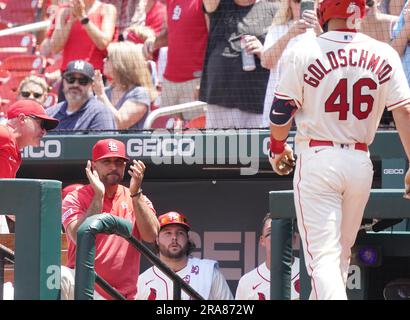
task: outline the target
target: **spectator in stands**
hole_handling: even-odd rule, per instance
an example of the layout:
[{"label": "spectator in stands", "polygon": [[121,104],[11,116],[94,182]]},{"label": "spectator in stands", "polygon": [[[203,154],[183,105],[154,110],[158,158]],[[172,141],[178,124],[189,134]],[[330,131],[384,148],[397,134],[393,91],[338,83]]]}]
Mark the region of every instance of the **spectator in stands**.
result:
[{"label": "spectator in stands", "polygon": [[385,0],[386,4],[385,7],[387,7],[387,12],[388,14],[398,16],[403,8],[406,1],[407,0]]},{"label": "spectator in stands", "polygon": [[407,1],[405,4],[397,22],[396,23],[393,28],[393,39],[391,45],[398,53],[400,55],[403,67],[408,82],[410,85],[410,48],[409,44],[410,34],[410,1]]},{"label": "spectator in stands", "polygon": [[[220,271],[217,262],[213,260],[195,258],[189,255],[195,247],[189,236],[190,227],[185,216],[176,212],[169,212],[159,217],[160,230],[155,243],[155,250],[159,255],[160,260],[164,263],[196,291],[206,300],[231,300],[233,297],[231,292],[224,277]],[[173,282],[154,265],[139,276],[138,282],[137,299],[144,300],[172,300]],[[180,298],[187,300],[191,298],[183,291]]]},{"label": "spectator in stands", "polygon": [[21,81],[17,91],[18,93],[17,99],[29,99],[34,100],[38,102],[43,105],[45,103],[49,89],[48,85],[44,78],[34,75],[29,75]]},{"label": "spectator in stands", "polygon": [[398,16],[391,15],[382,13],[379,8],[380,6],[380,0],[366,0],[366,14],[364,18],[361,23],[361,32],[375,39],[383,42],[390,43],[391,39],[393,38],[392,33],[393,27],[398,20]]},{"label": "spectator in stands", "polygon": [[117,14],[116,9],[112,4],[104,4],[97,0],[73,0],[61,5],[47,33],[47,37],[50,38],[50,46],[53,53],[63,52],[62,71],[66,69],[69,62],[73,60],[85,60],[92,64],[96,69],[102,69],[103,65],[103,60],[106,56],[106,49],[109,43],[114,39],[115,27],[115,22]]},{"label": "spectator in stands", "polygon": [[39,146],[41,138],[46,134],[46,131],[53,129],[58,125],[58,120],[47,115],[43,107],[38,102],[31,100],[19,100],[9,106],[7,113],[7,120],[0,124],[0,178],[15,178],[22,161],[20,149],[30,146]]},{"label": "spectator in stands", "polygon": [[[209,103],[206,113],[206,128],[258,128],[262,126],[263,105],[269,76],[269,71],[261,66],[260,59],[266,34],[273,21],[277,8],[277,4],[262,0],[203,0],[204,7],[210,18],[210,30],[207,49],[201,83],[199,100]],[[244,47],[247,52],[254,55],[256,68],[252,71],[244,71],[241,56],[241,38],[245,39]]]},{"label": "spectator in stands", "polygon": [[[133,223],[133,236],[148,242],[154,242],[158,233],[159,225],[154,207],[151,202],[142,192],[141,186],[145,170],[145,164],[141,161],[133,160],[128,172],[131,177],[129,188],[121,185],[127,163],[129,160],[126,156],[125,145],[120,141],[112,139],[106,139],[97,141],[92,150],[92,162],[87,161],[86,174],[90,184],[70,193],[64,198],[62,208],[62,221],[66,231],[68,244],[67,267],[62,266],[61,283],[61,299],[74,299],[76,242],[78,229],[85,219],[93,215],[105,212],[128,220]],[[140,253],[124,239],[115,235],[98,235],[96,239],[95,270],[99,276],[109,283],[127,299],[135,299],[140,262]],[[99,287],[95,286],[94,299],[110,299],[109,295]]]},{"label": "spectator in stands", "polygon": [[120,34],[128,27],[132,24],[138,22],[144,22],[145,18],[145,13],[144,9],[146,0],[101,0],[101,2],[108,3],[114,5],[116,8],[117,13],[116,26]]},{"label": "spectator in stands", "polygon": [[273,25],[270,27],[265,39],[264,46],[261,57],[261,64],[265,69],[271,69],[265,97],[263,115],[263,127],[269,127],[269,114],[274,97],[274,93],[280,72],[280,59],[293,45],[303,37],[315,37],[315,33],[312,25],[316,28],[317,33],[321,33],[321,28],[317,21],[316,14],[314,11],[306,10],[304,19],[300,19],[300,1],[290,0],[282,1],[274,20]]},{"label": "spectator in stands", "polygon": [[135,24],[130,27],[126,29],[123,35],[124,35],[124,39],[133,42],[137,44],[144,44],[147,39],[150,39],[155,38],[156,33],[153,29],[147,26],[144,26],[136,25]]},{"label": "spectator in stands", "polygon": [[95,78],[94,91],[96,96],[114,115],[117,127],[117,129],[142,129],[146,118],[150,110],[151,103],[156,97],[156,92],[152,82],[148,65],[142,53],[142,48],[131,42],[130,41],[111,43],[108,48],[108,55],[105,61],[104,68],[104,74],[112,80],[110,85],[105,91],[101,74],[98,70]]},{"label": "spectator in stands", "polygon": [[83,60],[76,60],[69,63],[63,75],[63,90],[67,101],[61,102],[51,107],[46,110],[47,114],[56,118],[61,121],[55,130],[115,130],[116,126],[114,117],[111,111],[101,102],[93,96],[92,87],[94,75],[95,74],[93,66],[89,63]]},{"label": "spectator in stands", "polygon": [[[128,40],[133,41],[132,34],[135,28],[142,27],[147,27],[151,29],[155,34],[151,38],[159,35],[163,28],[165,22],[166,22],[167,11],[166,5],[159,0],[147,0],[144,8],[145,14],[145,21],[136,21],[132,24],[122,33],[124,38],[124,39]],[[131,36],[131,38],[128,37]]]},{"label": "spectator in stands", "polygon": [[[235,298],[237,300],[270,300],[270,283],[271,245],[271,228],[272,218],[269,212],[263,219],[261,237],[260,235],[259,245],[265,249],[266,260],[256,268],[243,275],[239,281]],[[299,299],[300,286],[299,282],[299,258],[292,257],[291,280],[291,300]]]},{"label": "spectator in stands", "polygon": [[[167,0],[167,19],[163,29],[155,39],[149,39],[145,41],[144,51],[145,55],[150,59],[155,51],[160,48],[168,45],[168,51],[167,62],[162,85],[161,98],[161,107],[175,105],[197,100],[198,88],[203,67],[205,50],[208,36],[208,32],[205,15],[202,9],[202,4],[201,0],[185,0],[179,1],[171,0]],[[199,114],[185,112],[182,117],[189,119]]]}]

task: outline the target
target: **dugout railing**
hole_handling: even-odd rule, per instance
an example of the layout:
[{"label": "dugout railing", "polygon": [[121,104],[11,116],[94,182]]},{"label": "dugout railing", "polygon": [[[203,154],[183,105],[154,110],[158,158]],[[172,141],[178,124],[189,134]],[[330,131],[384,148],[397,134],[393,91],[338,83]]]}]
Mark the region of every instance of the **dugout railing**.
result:
[{"label": "dugout railing", "polygon": [[[94,271],[95,243],[95,239],[96,235],[101,233],[110,234],[114,234],[125,239],[136,249],[173,281],[173,300],[181,300],[181,290],[183,290],[192,298],[198,300],[204,300],[202,296],[198,293],[166,265],[141,242],[132,235],[132,222],[106,213],[102,213],[87,218],[78,229],[77,234],[76,268],[75,281],[75,300],[92,300],[94,292],[94,284],[96,275]],[[111,293],[115,292],[117,298],[122,299],[126,299],[106,282],[105,289],[109,289]]]},{"label": "dugout railing", "polygon": [[[271,299],[276,300],[285,300],[290,299],[292,242],[293,227],[292,222],[296,217],[292,190],[284,191],[271,191],[269,195],[269,201],[270,211],[273,218],[272,224],[271,237]],[[372,189],[364,214],[364,218],[391,219],[399,219],[410,218],[410,201],[403,198],[403,189]],[[386,235],[381,233],[376,233],[370,232],[366,234],[367,244],[374,245],[390,239],[392,243],[387,243],[384,249],[384,254],[390,254],[403,257],[410,257],[410,234],[406,232]],[[300,245],[300,287],[301,289],[300,298],[304,300],[309,298],[311,288],[304,261],[302,249],[302,245]],[[404,245],[397,245],[400,240]]]}]

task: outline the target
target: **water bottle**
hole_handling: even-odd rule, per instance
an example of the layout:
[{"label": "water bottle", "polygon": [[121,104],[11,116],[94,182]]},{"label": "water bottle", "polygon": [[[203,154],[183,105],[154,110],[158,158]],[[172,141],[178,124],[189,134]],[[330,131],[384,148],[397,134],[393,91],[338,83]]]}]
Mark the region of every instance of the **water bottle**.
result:
[{"label": "water bottle", "polygon": [[245,48],[246,45],[245,36],[242,36],[241,39],[241,51],[243,70],[246,71],[252,71],[256,69],[255,59],[254,54],[248,53]]}]

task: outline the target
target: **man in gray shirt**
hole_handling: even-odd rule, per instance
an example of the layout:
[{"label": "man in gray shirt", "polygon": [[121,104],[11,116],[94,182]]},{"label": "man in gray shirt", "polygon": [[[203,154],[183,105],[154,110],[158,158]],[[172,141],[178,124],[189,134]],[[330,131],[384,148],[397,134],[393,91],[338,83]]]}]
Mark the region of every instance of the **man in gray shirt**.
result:
[{"label": "man in gray shirt", "polygon": [[54,131],[91,130],[115,130],[116,126],[114,117],[111,111],[106,108],[102,103],[93,96],[92,87],[94,75],[94,69],[91,64],[83,60],[74,60],[69,63],[63,75],[63,91],[66,97],[66,101],[61,102],[46,110],[47,114],[59,120],[59,124]]}]

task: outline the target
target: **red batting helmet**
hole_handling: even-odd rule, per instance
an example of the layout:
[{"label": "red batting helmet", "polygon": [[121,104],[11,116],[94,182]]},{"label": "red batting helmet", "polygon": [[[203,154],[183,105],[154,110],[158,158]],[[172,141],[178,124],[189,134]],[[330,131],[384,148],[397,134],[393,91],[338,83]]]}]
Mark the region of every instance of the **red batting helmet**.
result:
[{"label": "red batting helmet", "polygon": [[318,19],[321,26],[322,26],[332,18],[337,18],[346,19],[350,17],[356,15],[356,11],[360,16],[354,18],[362,18],[365,16],[366,8],[366,0],[323,0],[318,4],[317,13]]},{"label": "red batting helmet", "polygon": [[168,212],[158,217],[158,218],[160,225],[161,230],[164,226],[172,224],[178,224],[184,226],[188,231],[190,230],[190,226],[187,221],[186,217],[184,215],[177,212]]}]

